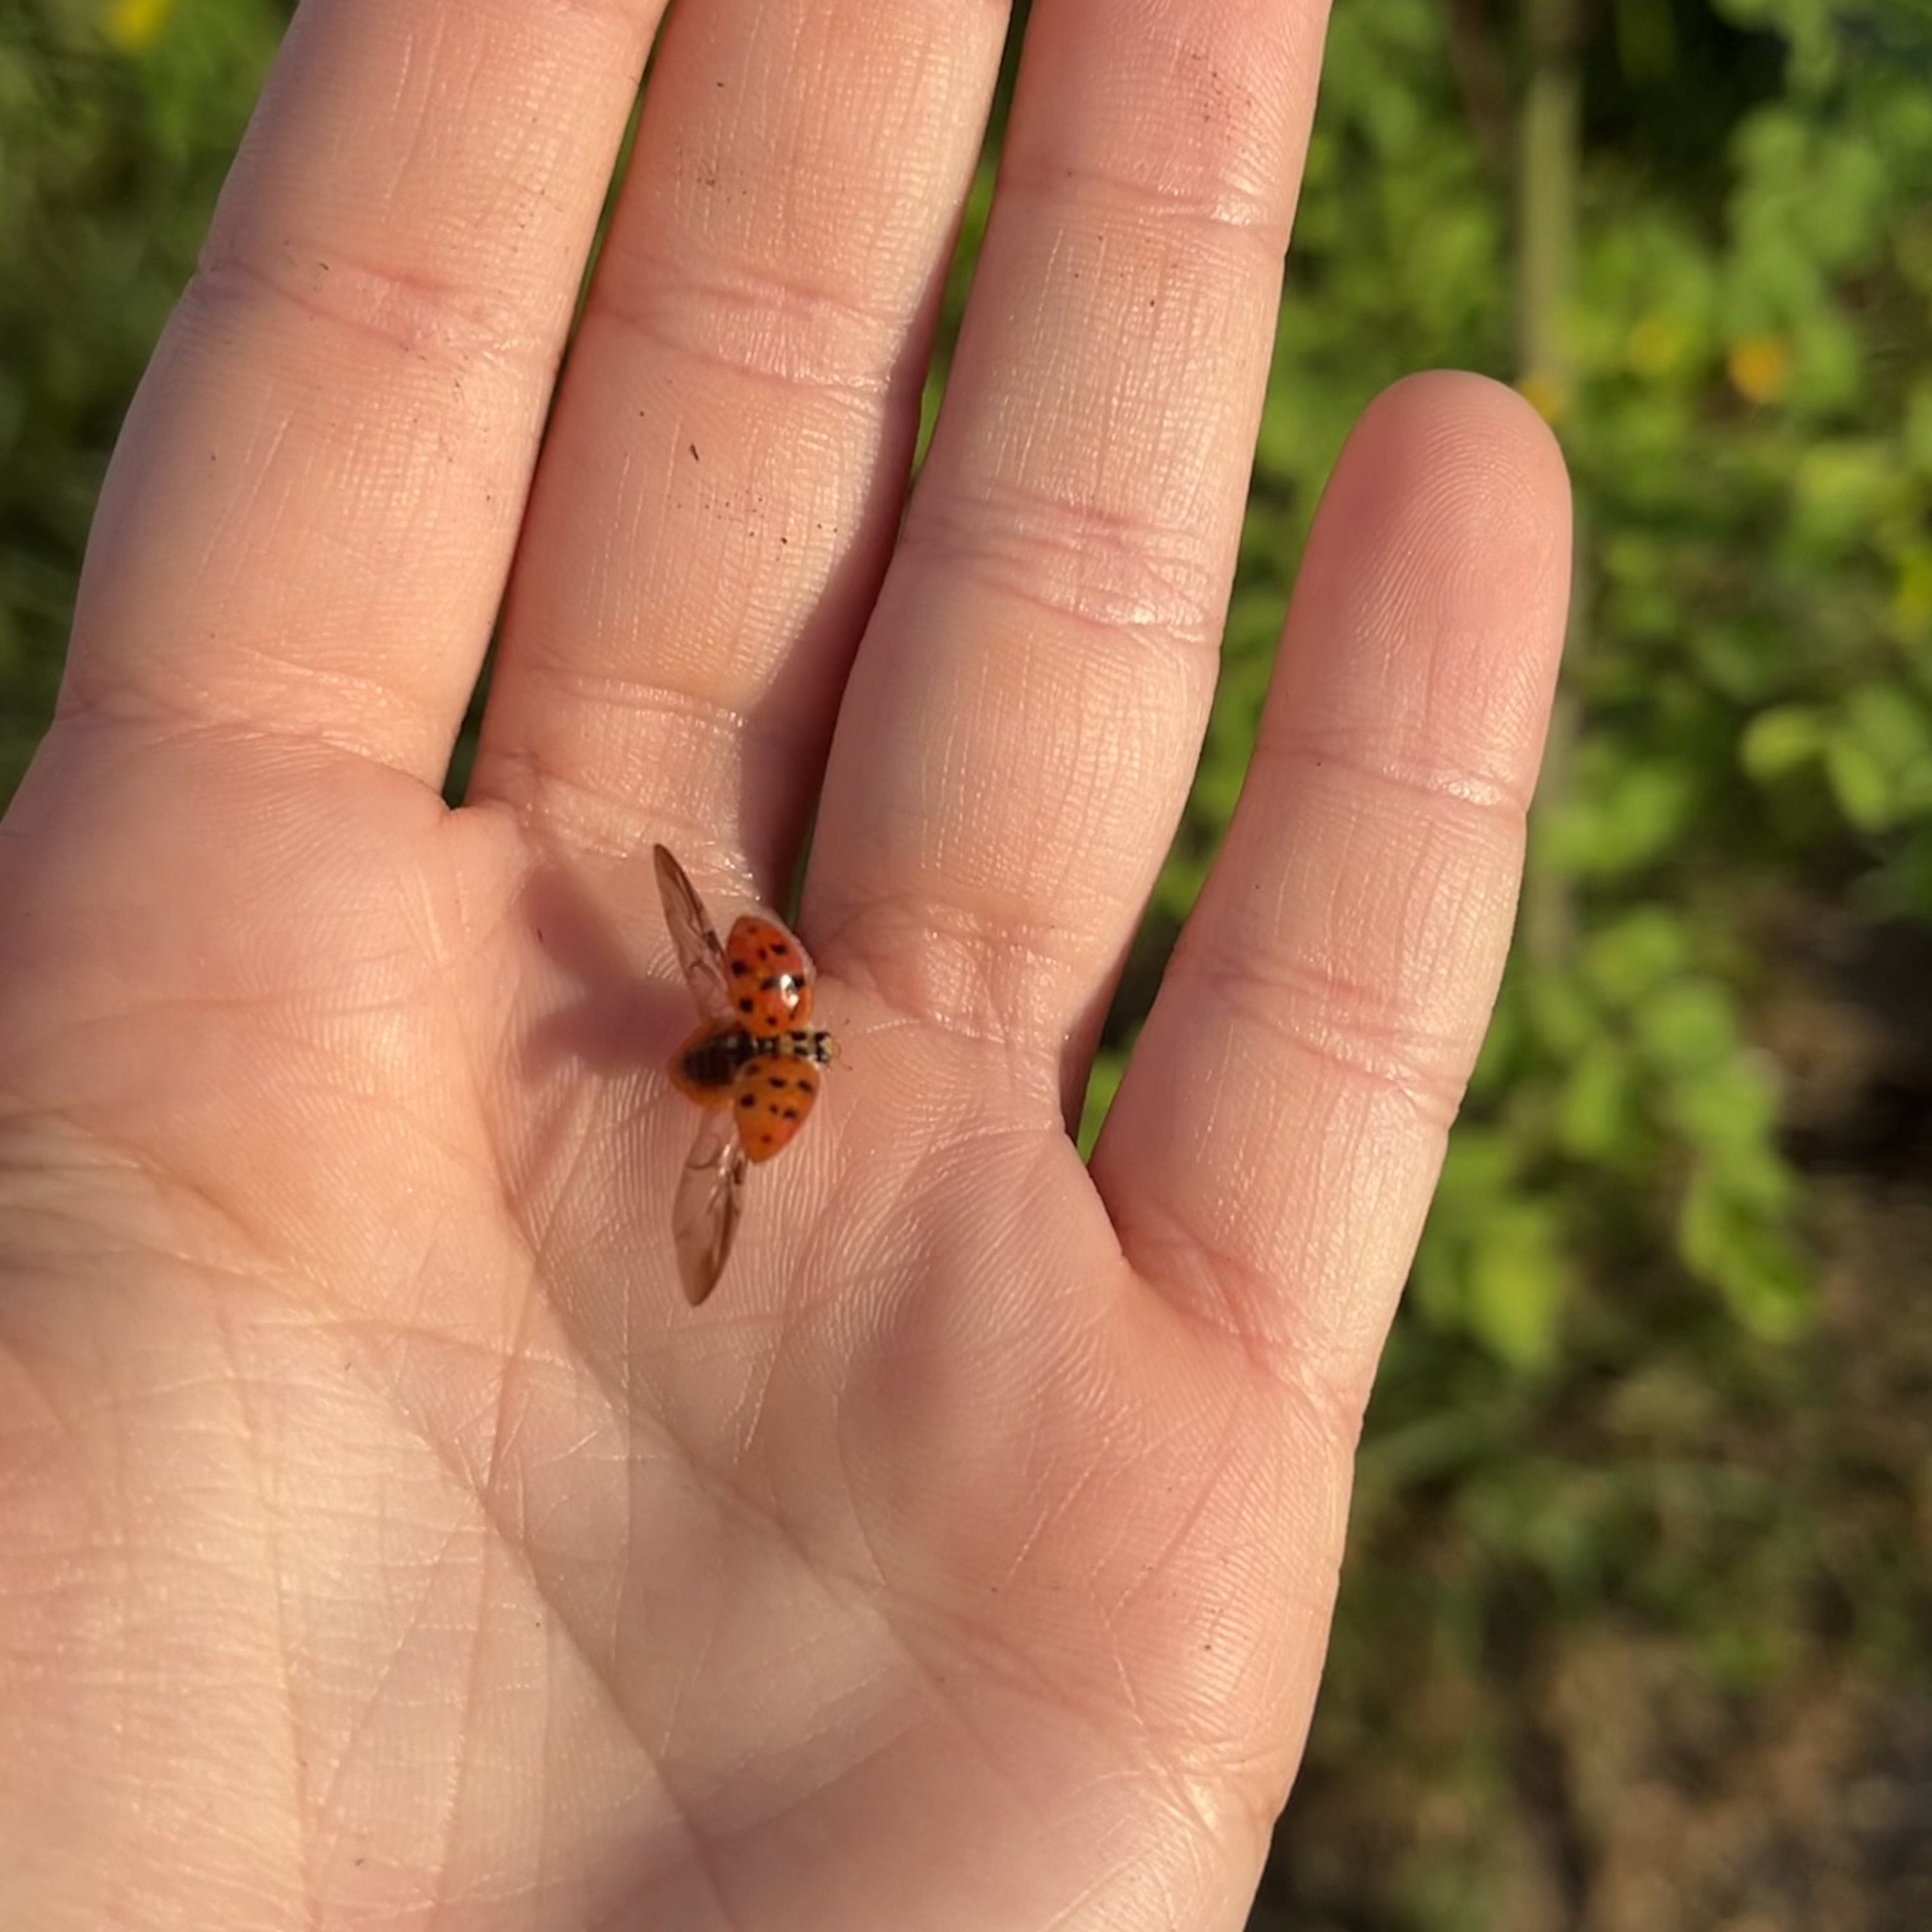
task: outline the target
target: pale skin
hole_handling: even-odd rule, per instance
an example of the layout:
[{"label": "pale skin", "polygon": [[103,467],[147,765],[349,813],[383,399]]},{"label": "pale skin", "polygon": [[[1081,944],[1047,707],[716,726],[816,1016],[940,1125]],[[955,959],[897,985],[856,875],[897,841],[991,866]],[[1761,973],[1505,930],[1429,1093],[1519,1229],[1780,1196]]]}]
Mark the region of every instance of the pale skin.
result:
[{"label": "pale skin", "polygon": [[[308,0],[119,447],[94,530],[59,716],[0,834],[0,1922],[10,1926],[981,1932],[1240,1927],[1301,1747],[1325,1642],[1358,1424],[1505,952],[1567,592],[1568,495],[1550,436],[1509,392],[1463,376],[1412,380],[1370,410],[1345,454],[1308,548],[1244,798],[1088,1168],[1065,1130],[1112,982],[1186,794],[1214,676],[1323,24],[1300,0],[1036,0],[997,206],[932,458],[899,523],[935,290],[978,147],[1005,19],[987,0],[688,0],[660,48],[628,182],[551,409],[585,255],[659,10],[653,0]],[[651,845],[671,846],[718,914],[782,898],[818,801],[799,922],[842,1054],[798,1142],[754,1177],[729,1271],[700,1310],[679,1292],[667,1216],[694,1118],[662,1067],[692,1022],[656,902]],[[438,787],[500,605],[499,654],[467,804],[446,810]]]}]

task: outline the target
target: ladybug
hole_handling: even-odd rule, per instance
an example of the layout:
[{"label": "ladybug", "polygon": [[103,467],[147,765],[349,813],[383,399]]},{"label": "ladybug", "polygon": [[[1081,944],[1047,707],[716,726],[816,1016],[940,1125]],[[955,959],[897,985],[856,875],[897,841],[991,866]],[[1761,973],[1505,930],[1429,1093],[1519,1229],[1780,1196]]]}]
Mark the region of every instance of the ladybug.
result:
[{"label": "ladybug", "polygon": [[671,1081],[704,1112],[674,1200],[672,1230],[681,1280],[693,1306],[708,1297],[726,1265],[740,1216],[748,1166],[776,1156],[796,1136],[819,1094],[821,1070],[837,1055],[831,1034],[811,1024],[813,968],[796,938],[776,918],[754,914],[739,917],[722,944],[705,907],[677,860],[662,844],[654,847],[656,874],[668,928],[701,1020],[668,1064]]}]

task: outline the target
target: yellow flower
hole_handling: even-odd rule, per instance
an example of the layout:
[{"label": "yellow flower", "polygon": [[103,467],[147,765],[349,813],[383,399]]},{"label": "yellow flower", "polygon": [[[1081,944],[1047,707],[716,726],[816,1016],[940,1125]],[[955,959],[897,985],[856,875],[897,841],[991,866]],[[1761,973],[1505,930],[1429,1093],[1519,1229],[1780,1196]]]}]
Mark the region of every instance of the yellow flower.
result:
[{"label": "yellow flower", "polygon": [[175,0],[110,0],[104,25],[105,35],[116,48],[124,53],[135,54],[143,51],[157,38],[172,9]]},{"label": "yellow flower", "polygon": [[1726,370],[1733,387],[1749,401],[1761,404],[1775,401],[1786,392],[1792,371],[1792,356],[1789,342],[1783,337],[1760,334],[1738,338],[1730,344],[1726,354]]}]

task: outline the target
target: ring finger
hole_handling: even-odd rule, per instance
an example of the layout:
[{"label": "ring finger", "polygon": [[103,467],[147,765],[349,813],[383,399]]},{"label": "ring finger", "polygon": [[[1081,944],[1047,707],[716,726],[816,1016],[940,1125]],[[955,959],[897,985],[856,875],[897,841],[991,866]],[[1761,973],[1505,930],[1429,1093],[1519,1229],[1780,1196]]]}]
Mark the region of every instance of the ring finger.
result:
[{"label": "ring finger", "polygon": [[1099,0],[1039,0],[1034,9],[992,218],[938,429],[843,711],[816,832],[807,908],[824,962],[871,981],[895,1006],[1060,1060],[1077,1060],[1170,837],[1190,778],[1209,701],[1280,292],[1282,256],[1313,100],[1322,10],[1311,0],[1176,0],[1124,9]]}]

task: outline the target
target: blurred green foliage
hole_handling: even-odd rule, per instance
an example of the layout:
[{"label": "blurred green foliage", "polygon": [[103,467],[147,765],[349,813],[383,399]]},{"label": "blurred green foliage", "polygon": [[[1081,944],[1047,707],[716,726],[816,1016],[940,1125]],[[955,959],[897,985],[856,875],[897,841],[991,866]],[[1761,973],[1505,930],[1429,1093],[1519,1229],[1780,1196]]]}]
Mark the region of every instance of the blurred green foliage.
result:
[{"label": "blurred green foliage", "polygon": [[[1562,438],[1577,488],[1582,554],[1563,718],[1534,831],[1524,928],[1392,1345],[1364,1451],[1355,1553],[1312,1762],[1318,1776],[1409,1738],[1417,1802],[1453,1788],[1468,1827],[1364,1868],[1354,1923],[1446,1929],[1492,1923],[1513,1774],[1502,1733],[1466,1706],[1432,1734],[1423,1688],[1490,1670],[1499,1621],[1528,1648],[1573,1622],[1614,1613],[1681,1638],[1715,1682],[1762,1685],[1826,1643],[1907,1669],[1928,1610],[1904,1490],[1878,1451],[1847,1474],[1819,1378],[1816,1202],[1780,1147],[1780,1087],[1756,1020],[1780,974],[1778,921],[1822,903],[1870,919],[1932,922],[1932,15],[1910,0],[1521,0],[1518,6],[1359,0],[1335,8],[1214,713],[1193,792],[1108,1028],[1082,1136],[1090,1144],[1172,942],[1236,805],[1298,557],[1324,477],[1363,405],[1410,370],[1450,364],[1519,380]],[[0,0],[0,797],[16,778],[50,706],[86,523],[122,411],[194,252],[288,8],[277,0]],[[1540,168],[1576,184],[1553,264],[1526,260],[1522,188]],[[995,182],[990,158],[976,185],[947,292],[928,424]],[[1522,146],[1526,103],[1553,80],[1578,103],[1573,153]],[[1526,319],[1525,302],[1555,271],[1562,312]],[[1525,374],[1531,333],[1562,353]]]},{"label": "blurred green foliage", "polygon": [[51,710],[88,522],[121,418],[162,324],[188,277],[217,193],[290,10],[268,0],[0,0],[0,799],[10,795]]}]

